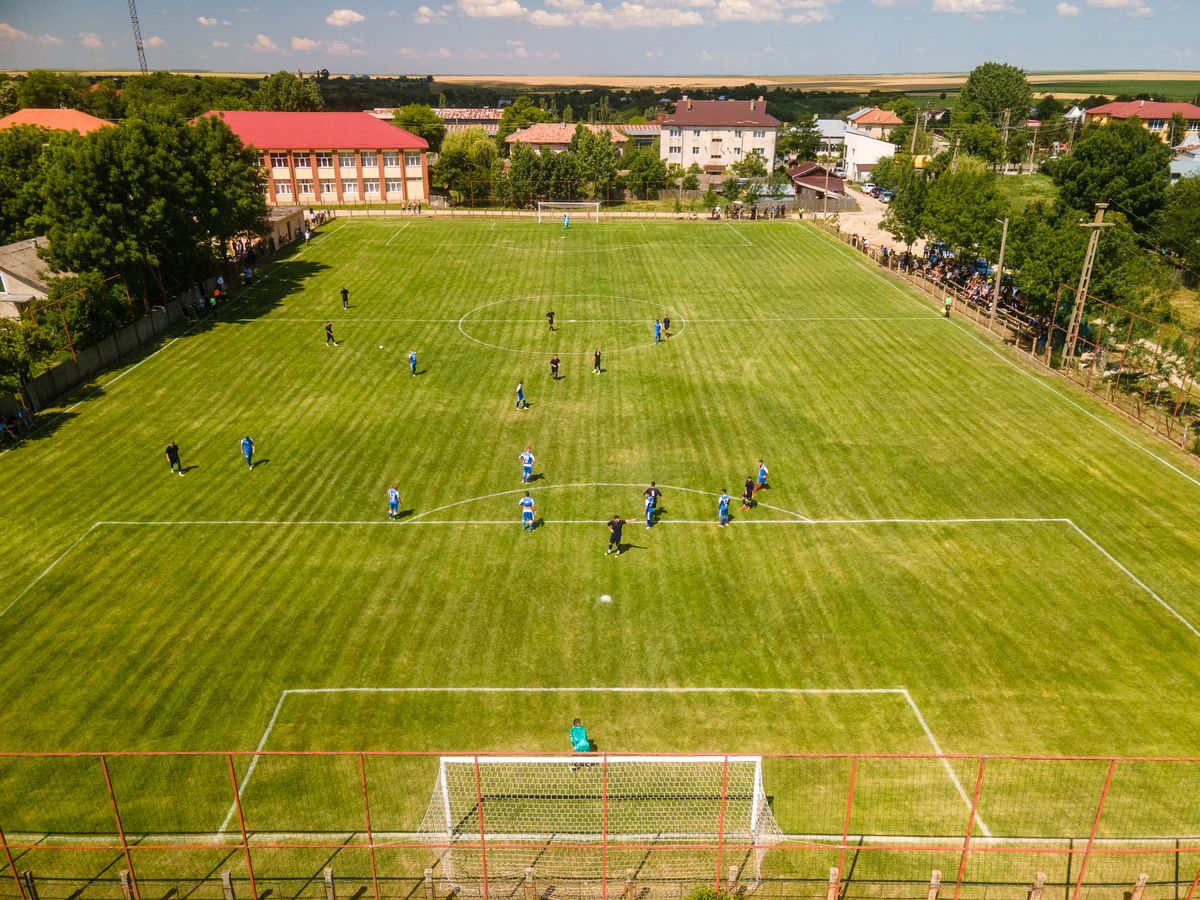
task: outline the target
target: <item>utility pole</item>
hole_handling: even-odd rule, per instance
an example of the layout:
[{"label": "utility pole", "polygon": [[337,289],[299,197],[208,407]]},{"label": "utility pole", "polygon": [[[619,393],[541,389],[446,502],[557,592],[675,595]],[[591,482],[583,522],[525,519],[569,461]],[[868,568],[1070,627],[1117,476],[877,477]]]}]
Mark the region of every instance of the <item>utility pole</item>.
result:
[{"label": "utility pole", "polygon": [[1075,305],[1068,331],[1063,358],[1068,361],[1073,358],[1076,344],[1081,329],[1085,302],[1095,261],[1100,233],[1103,228],[1111,227],[1113,223],[1105,223],[1104,218],[1108,203],[1097,203],[1095,217],[1092,223],[1081,223],[1081,227],[1091,229],[1087,250],[1076,295]]},{"label": "utility pole", "polygon": [[825,187],[823,201],[823,220],[827,219],[828,211],[829,176],[828,161],[825,166]]},{"label": "utility pole", "polygon": [[999,306],[1006,248],[1007,236],[1010,222],[1007,217],[1002,220],[996,218],[996,222],[1001,222],[1003,226],[1002,236],[993,294],[993,302],[989,322],[989,331],[991,331]]},{"label": "utility pole", "polygon": [[1035,157],[1037,145],[1037,136],[1040,125],[1040,121],[1034,125],[1033,132],[1033,138],[1031,146],[1029,163],[1032,173]]},{"label": "utility pole", "polygon": [[915,150],[917,134],[920,124],[920,113],[919,110],[914,119],[911,144],[910,149],[910,156],[915,156]]},{"label": "utility pole", "polygon": [[1003,112],[1002,124],[1001,128],[1002,132],[1002,172],[1006,172],[1008,165],[1008,137],[1010,124],[1011,110],[1006,108]]},{"label": "utility pole", "polygon": [[951,172],[955,172],[958,153],[961,140],[961,134],[955,138],[955,144],[952,159]]}]

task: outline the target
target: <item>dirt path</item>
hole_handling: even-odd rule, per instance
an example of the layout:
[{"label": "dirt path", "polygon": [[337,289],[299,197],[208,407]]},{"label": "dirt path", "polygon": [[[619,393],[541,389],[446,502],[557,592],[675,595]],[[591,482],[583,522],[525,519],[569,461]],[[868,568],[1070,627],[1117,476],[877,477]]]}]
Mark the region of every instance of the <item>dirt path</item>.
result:
[{"label": "dirt path", "polygon": [[[891,235],[880,227],[880,222],[887,210],[887,205],[872,197],[855,192],[854,196],[861,208],[858,212],[840,213],[838,219],[843,233],[856,234],[867,239],[872,247],[886,246],[901,250],[905,249]],[[914,247],[914,252],[923,253],[924,241],[919,241]]]}]

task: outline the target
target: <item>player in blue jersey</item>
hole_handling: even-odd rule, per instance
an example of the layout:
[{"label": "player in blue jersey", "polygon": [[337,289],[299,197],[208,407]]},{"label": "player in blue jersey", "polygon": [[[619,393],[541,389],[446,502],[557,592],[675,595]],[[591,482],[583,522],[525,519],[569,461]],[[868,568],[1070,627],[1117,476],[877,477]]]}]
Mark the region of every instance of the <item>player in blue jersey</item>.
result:
[{"label": "player in blue jersey", "polygon": [[729,505],[732,500],[726,489],[723,488],[718,500],[719,523],[720,527],[725,527],[730,521]]},{"label": "player in blue jersey", "polygon": [[527,447],[524,452],[520,454],[519,458],[522,465],[522,483],[529,483],[532,479],[532,468],[535,461],[535,457],[530,447]]},{"label": "player in blue jersey", "polygon": [[519,381],[516,390],[516,409],[528,409],[529,405],[525,397],[523,387],[523,382]]},{"label": "player in blue jersey", "polygon": [[763,460],[759,458],[758,463],[757,482],[755,486],[755,492],[770,487],[767,483],[768,469]]},{"label": "player in blue jersey", "polygon": [[564,231],[568,229],[570,224],[570,218],[568,213],[564,213],[563,218],[563,227]]},{"label": "player in blue jersey", "polygon": [[253,468],[252,458],[255,445],[251,437],[247,434],[240,442],[241,451],[247,463],[249,469]]},{"label": "player in blue jersey", "polygon": [[395,520],[399,518],[399,507],[400,497],[397,484],[393,484],[388,491],[388,504],[389,512],[388,516],[390,520]]},{"label": "player in blue jersey", "polygon": [[661,343],[662,337],[662,325],[661,321],[656,319],[654,323],[654,343],[656,344]]},{"label": "player in blue jersey", "polygon": [[408,356],[408,363],[409,361],[411,375],[415,377],[417,374],[417,354],[415,349],[410,349]]},{"label": "player in blue jersey", "polygon": [[651,528],[654,522],[655,504],[653,497],[649,496],[645,496],[644,504],[645,518],[647,529]]},{"label": "player in blue jersey", "polygon": [[532,531],[534,527],[534,521],[535,503],[527,490],[519,501],[522,517],[522,529]]}]

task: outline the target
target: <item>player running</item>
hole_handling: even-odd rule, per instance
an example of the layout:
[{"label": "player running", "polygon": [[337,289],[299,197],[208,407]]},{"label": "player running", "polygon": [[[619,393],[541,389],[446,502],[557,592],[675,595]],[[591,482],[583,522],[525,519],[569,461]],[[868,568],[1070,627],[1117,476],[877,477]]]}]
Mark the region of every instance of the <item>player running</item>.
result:
[{"label": "player running", "polygon": [[729,506],[731,498],[726,489],[723,489],[718,499],[719,527],[724,527],[730,523],[730,517]]},{"label": "player running", "polygon": [[184,476],[184,471],[180,460],[178,444],[173,440],[166,445],[165,452],[169,465],[171,473],[177,471],[180,476]]},{"label": "player running", "polygon": [[612,554],[619,555],[621,551],[620,546],[624,522],[619,515],[615,515],[606,523],[609,531],[608,547],[606,551],[606,555]]},{"label": "player running", "polygon": [[327,321],[324,327],[326,338],[326,346],[332,345],[336,347],[337,343],[334,337],[333,329],[333,325],[331,321]]},{"label": "player running", "polygon": [[560,360],[558,355],[554,354],[550,360],[550,370],[553,380],[559,380],[559,374]]},{"label": "player running", "polygon": [[388,507],[389,511],[388,516],[389,520],[397,520],[399,517],[399,509],[400,497],[397,484],[393,484],[389,489],[387,493],[388,497]]},{"label": "player running", "polygon": [[529,405],[526,400],[523,388],[523,382],[519,381],[516,390],[516,409],[524,410],[529,408]]},{"label": "player running", "polygon": [[545,316],[548,322],[549,326],[549,331],[553,332],[555,329],[554,321],[555,319],[555,313],[553,309],[551,309],[546,312]]},{"label": "player running", "polygon": [[409,351],[408,356],[408,360],[410,368],[411,376],[415,377],[417,374],[417,353],[415,348]]},{"label": "player running", "polygon": [[523,497],[518,501],[521,508],[522,524],[522,530],[527,530],[532,532],[534,528],[534,521],[535,503],[527,490]]},{"label": "player running", "polygon": [[767,481],[768,473],[768,469],[762,459],[758,460],[757,482],[754,488],[755,492],[762,489],[770,489]]},{"label": "player running", "polygon": [[529,483],[532,479],[532,469],[535,461],[535,457],[530,447],[528,447],[520,454],[519,458],[522,464],[522,483]]}]

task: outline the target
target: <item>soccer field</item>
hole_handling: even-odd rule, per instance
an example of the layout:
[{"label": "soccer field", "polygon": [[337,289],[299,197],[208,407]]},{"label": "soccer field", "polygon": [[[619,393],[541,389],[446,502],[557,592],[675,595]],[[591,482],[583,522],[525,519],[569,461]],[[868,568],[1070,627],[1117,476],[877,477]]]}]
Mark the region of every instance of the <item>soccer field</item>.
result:
[{"label": "soccer field", "polygon": [[[603,752],[1195,755],[1200,713],[1200,539],[1195,526],[1200,468],[1060,382],[1029,371],[969,324],[944,320],[922,299],[813,227],[794,223],[573,223],[568,234],[555,224],[417,220],[335,222],[216,317],[47,415],[39,436],[1,457],[8,562],[0,608],[0,751],[352,750],[566,752],[569,721],[580,715]],[[7,832],[71,830],[69,802],[30,802],[43,786],[29,765],[4,764],[0,824]],[[961,814],[975,777],[973,761],[931,774]],[[521,450],[533,447],[537,528],[520,528]],[[215,831],[229,798],[200,799],[178,829]],[[243,791],[284,802],[297,783],[260,767]],[[736,498],[761,457],[771,472],[757,508],[742,512]],[[657,525],[644,527],[641,492],[652,479],[664,490]],[[1161,834],[1200,833],[1191,807],[1158,820]],[[797,798],[775,810],[785,833],[808,827]],[[605,556],[608,518],[628,519],[620,557]],[[162,449],[178,440],[187,477],[169,474]],[[732,525],[717,528],[717,494],[734,495]],[[423,810],[432,782],[394,789]],[[387,520],[386,489],[396,482],[402,497],[400,521]],[[670,315],[673,336],[655,345],[653,319]],[[250,471],[237,445],[246,433],[257,443]],[[131,792],[155,783],[146,773],[127,776]],[[547,361],[558,353],[564,378],[552,382]],[[592,374],[593,348],[602,348],[604,373]],[[519,380],[531,407],[513,406]],[[340,344],[325,346],[328,319]]]}]

